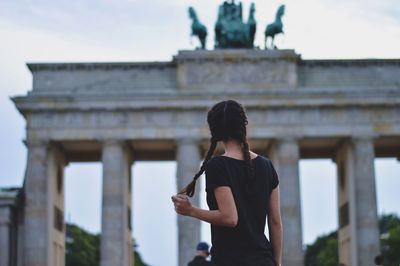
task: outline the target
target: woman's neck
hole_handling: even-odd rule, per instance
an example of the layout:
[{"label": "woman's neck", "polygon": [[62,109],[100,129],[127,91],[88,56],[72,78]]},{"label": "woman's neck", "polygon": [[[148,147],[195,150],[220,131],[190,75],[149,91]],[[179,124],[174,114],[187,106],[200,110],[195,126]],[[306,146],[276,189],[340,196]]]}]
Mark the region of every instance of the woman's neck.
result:
[{"label": "woman's neck", "polygon": [[[242,144],[240,143],[236,140],[228,140],[223,142],[225,153],[222,155],[240,159],[244,159],[243,157]],[[256,154],[251,151],[249,151],[250,153],[250,157],[253,158],[257,156],[257,154]]]}]

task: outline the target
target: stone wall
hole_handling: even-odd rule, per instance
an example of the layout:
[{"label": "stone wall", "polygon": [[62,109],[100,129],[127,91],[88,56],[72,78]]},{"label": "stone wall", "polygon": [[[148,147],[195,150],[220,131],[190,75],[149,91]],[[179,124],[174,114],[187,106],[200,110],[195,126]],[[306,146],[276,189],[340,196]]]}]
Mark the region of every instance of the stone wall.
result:
[{"label": "stone wall", "polygon": [[362,91],[368,88],[372,88],[375,90],[380,90],[388,88],[398,89],[400,85],[400,60],[396,59],[367,59],[363,60],[304,60],[299,63],[299,86],[307,88],[329,88],[334,90],[342,88],[349,89],[358,89],[358,91]]},{"label": "stone wall", "polygon": [[132,91],[139,92],[154,93],[166,90],[176,89],[176,67],[171,63],[159,63],[155,62],[153,63],[65,63],[57,64],[28,64],[29,69],[33,72],[33,89],[32,93],[53,94],[72,94],[76,93],[83,94],[94,94],[92,93],[112,94],[117,91],[122,92]]}]

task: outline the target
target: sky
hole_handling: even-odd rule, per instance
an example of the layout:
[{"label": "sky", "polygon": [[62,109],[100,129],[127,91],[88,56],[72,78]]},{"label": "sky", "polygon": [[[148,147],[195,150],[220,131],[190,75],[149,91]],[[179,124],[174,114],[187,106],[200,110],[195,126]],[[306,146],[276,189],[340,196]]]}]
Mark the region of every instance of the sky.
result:
[{"label": "sky", "polygon": [[[214,35],[212,31],[216,18],[219,1],[211,0],[172,0],[168,1],[122,0],[117,1],[105,0],[70,1],[64,0],[0,0],[0,117],[2,124],[0,135],[0,186],[21,186],[26,164],[26,149],[22,142],[25,135],[25,122],[10,100],[10,96],[25,95],[31,88],[32,78],[25,64],[31,62],[168,61],[180,50],[195,48],[199,44],[195,38],[190,38],[190,23],[187,12],[187,6],[194,6],[200,19],[208,28],[207,48],[212,49]],[[400,58],[400,7],[397,0],[290,0],[286,1],[268,0],[255,0],[257,27],[255,45],[263,48],[263,33],[265,26],[273,20],[278,6],[282,3],[286,5],[286,13],[283,18],[285,34],[275,38],[278,48],[293,49],[304,59],[341,58]],[[133,165],[133,233],[138,245],[138,250],[150,265],[176,266],[177,238],[176,218],[169,200],[170,195],[176,192],[175,181],[176,164],[172,162],[138,162]],[[301,160],[300,167],[303,236],[304,244],[312,243],[318,235],[329,232],[337,227],[336,166],[329,160]],[[99,163],[84,164],[72,163],[66,169],[66,218],[92,232],[100,231],[101,167]],[[376,182],[379,213],[400,213],[399,199],[396,190],[400,185],[400,163],[392,158],[375,160]],[[147,192],[155,182],[159,185],[158,197],[149,197]],[[209,241],[209,226],[202,224],[202,239]],[[243,1],[245,19],[251,1]],[[153,209],[159,209],[159,213],[152,213]],[[315,191],[319,191],[317,202]],[[205,207],[204,196],[201,205]]]}]

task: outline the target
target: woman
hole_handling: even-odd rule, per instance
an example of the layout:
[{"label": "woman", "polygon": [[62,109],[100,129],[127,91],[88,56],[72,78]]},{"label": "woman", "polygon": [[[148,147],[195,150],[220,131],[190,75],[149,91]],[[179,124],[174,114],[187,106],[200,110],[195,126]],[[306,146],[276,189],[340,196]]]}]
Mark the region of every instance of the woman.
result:
[{"label": "woman", "polygon": [[[176,212],[181,215],[190,216],[211,224],[211,232],[212,240],[211,257],[214,265],[223,266],[273,266],[281,264],[282,229],[280,213],[278,176],[270,160],[249,150],[246,133],[246,127],[248,123],[244,107],[233,99],[217,103],[209,110],[207,118],[211,135],[211,143],[205,159],[199,171],[194,177],[193,181],[178,194],[172,197]],[[201,209],[191,205],[188,198],[193,196],[197,179],[205,172],[208,210]],[[212,156],[219,140],[223,142],[225,153],[219,156]],[[264,233],[266,218],[268,216],[269,236],[269,242]]]}]

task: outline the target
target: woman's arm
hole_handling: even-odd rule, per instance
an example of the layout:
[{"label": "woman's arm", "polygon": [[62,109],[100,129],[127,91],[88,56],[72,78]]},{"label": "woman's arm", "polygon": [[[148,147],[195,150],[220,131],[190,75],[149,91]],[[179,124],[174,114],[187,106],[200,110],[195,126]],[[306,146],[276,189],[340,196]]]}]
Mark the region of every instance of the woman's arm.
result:
[{"label": "woman's arm", "polygon": [[269,231],[269,237],[273,248],[274,254],[274,258],[277,264],[277,265],[281,265],[282,256],[281,252],[282,248],[282,226],[280,210],[280,200],[279,185],[274,189],[273,189],[270,196],[269,209],[268,221]]},{"label": "woman's arm", "polygon": [[212,224],[225,226],[232,227],[236,227],[238,220],[238,216],[236,207],[232,193],[230,187],[226,186],[215,187],[214,192],[215,196],[218,206],[218,210],[206,210],[192,206],[187,196],[178,194],[178,195],[172,197],[172,201],[174,202],[176,212],[182,215],[189,216],[193,217]]}]

